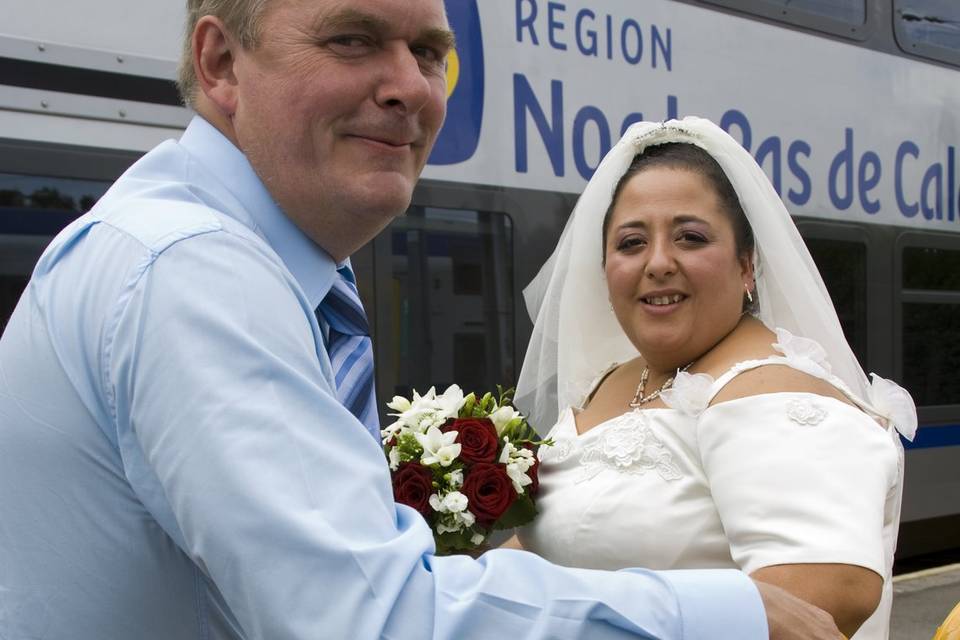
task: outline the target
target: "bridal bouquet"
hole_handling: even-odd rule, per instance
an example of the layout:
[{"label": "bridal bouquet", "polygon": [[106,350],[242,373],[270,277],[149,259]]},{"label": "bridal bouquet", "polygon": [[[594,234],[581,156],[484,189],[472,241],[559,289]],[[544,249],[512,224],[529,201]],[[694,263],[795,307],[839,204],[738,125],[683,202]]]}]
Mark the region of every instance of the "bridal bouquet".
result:
[{"label": "bridal bouquet", "polygon": [[513,528],[530,522],[536,514],[534,499],[538,486],[536,448],[545,444],[511,404],[512,390],[502,391],[498,386],[498,398],[488,392],[479,400],[473,392],[465,396],[458,385],[452,385],[439,396],[433,387],[423,397],[414,390],[412,401],[396,395],[387,405],[398,420],[382,430],[383,441],[392,476],[395,500],[419,511],[433,529],[438,555],[480,549],[493,530]]}]

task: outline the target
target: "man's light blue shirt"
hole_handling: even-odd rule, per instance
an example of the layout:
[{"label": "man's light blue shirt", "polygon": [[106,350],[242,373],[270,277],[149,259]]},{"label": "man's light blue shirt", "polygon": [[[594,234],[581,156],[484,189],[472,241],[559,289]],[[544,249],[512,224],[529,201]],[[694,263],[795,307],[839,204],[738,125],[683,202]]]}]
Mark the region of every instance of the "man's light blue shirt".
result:
[{"label": "man's light blue shirt", "polygon": [[759,639],[767,636],[762,604],[752,582],[738,571],[606,572],[560,568],[526,552],[497,550],[479,559],[434,556],[431,532],[416,511],[395,504],[382,451],[359,422],[335,400],[331,369],[314,311],[333,281],[336,264],[283,215],[240,151],[203,119],[196,118],[178,142],[167,141],[135,164],[90,212],[63,230],[46,250],[0,342],[0,637],[88,640],[254,638],[596,638]]}]

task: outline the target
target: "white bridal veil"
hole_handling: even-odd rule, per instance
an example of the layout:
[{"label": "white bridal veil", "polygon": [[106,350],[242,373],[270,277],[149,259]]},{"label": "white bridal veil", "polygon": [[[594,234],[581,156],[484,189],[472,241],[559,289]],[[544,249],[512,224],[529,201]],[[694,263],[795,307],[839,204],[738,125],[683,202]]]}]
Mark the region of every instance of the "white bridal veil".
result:
[{"label": "white bridal veil", "polygon": [[602,267],[601,225],[615,187],[635,156],[648,147],[670,142],[688,142],[704,149],[717,161],[733,185],[754,234],[756,286],[760,304],[758,318],[771,329],[779,327],[819,343],[829,355],[832,373],[839,377],[855,395],[870,402],[911,439],[916,426],[915,408],[904,390],[880,378],[883,394],[868,380],[846,340],[828,292],[811,257],[784,204],[753,157],[728,134],[708,120],[690,117],[661,123],[644,122],[633,125],[605,157],[579,199],[554,252],[524,293],[535,326],[517,385],[516,404],[542,434],[551,427],[564,407],[578,405],[597,376],[612,363],[629,360],[638,353],[621,329],[608,302],[607,288]]}]

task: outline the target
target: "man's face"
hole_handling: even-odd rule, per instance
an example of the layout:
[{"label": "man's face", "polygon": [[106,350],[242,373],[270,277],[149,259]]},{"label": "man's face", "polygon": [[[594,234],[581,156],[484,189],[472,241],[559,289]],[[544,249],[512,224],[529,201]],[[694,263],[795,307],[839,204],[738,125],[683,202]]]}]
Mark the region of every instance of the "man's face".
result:
[{"label": "man's face", "polygon": [[412,191],[443,121],[446,107],[445,57],[452,42],[442,0],[274,0],[268,5],[261,32],[261,42],[255,49],[237,51],[235,65],[238,98],[232,124],[237,142],[279,205],[300,228],[331,253],[329,236],[349,224],[374,234],[409,205]]}]

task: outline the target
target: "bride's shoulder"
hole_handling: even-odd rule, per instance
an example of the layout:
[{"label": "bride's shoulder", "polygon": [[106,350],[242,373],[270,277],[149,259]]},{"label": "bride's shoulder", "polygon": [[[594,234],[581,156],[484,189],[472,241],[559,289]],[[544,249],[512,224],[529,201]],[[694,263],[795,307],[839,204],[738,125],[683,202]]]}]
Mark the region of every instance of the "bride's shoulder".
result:
[{"label": "bride's shoulder", "polygon": [[[841,390],[829,380],[828,367],[822,367],[815,351],[822,351],[815,342],[793,336],[786,332],[772,331],[758,321],[753,321],[728,344],[718,345],[721,350],[715,363],[711,363],[711,374],[718,378],[728,371],[736,372],[712,399],[711,405],[744,397],[781,392],[809,393],[837,399],[848,404],[853,404]],[[749,366],[754,362],[761,366]]]}]

